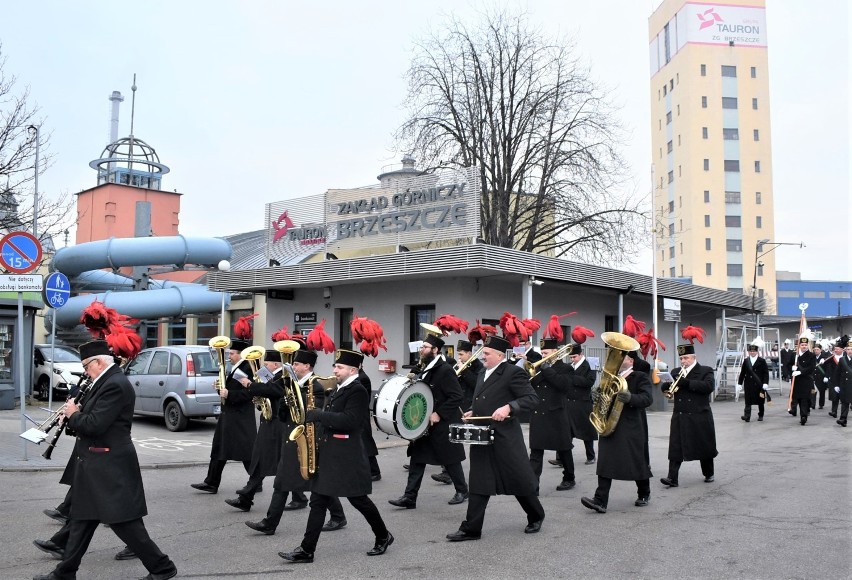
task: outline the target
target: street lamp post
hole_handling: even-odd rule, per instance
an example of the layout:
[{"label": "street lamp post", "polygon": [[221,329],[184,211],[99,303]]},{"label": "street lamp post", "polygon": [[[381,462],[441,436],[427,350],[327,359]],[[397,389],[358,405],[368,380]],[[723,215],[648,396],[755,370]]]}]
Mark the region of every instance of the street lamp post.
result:
[{"label": "street lamp post", "polygon": [[[786,245],[794,245],[804,249],[805,245],[804,242],[795,243],[777,242],[773,242],[768,239],[761,239],[756,243],[753,273],[752,298],[751,303],[751,310],[755,318],[756,333],[759,335],[759,326],[760,314],[756,308],[756,298],[757,290],[756,281],[758,270],[764,264],[758,260],[774,250],[779,246]],[[773,246],[764,252],[763,250],[766,245]]]},{"label": "street lamp post", "polygon": [[27,129],[35,132],[35,149],[34,190],[33,213],[32,235],[38,239],[37,225],[38,211],[38,194],[39,163],[40,143],[40,136],[39,127],[31,124]]},{"label": "street lamp post", "polygon": [[[222,290],[221,302],[220,325],[220,335],[225,335],[225,297],[226,293]],[[217,266],[220,272],[225,272],[229,271],[231,266],[229,261],[224,259],[219,262]]]}]

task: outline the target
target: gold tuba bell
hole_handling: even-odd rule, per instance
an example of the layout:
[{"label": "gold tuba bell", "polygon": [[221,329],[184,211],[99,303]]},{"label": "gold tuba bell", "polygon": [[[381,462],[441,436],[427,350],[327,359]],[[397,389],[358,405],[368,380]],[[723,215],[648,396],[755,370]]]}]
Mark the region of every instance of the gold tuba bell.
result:
[{"label": "gold tuba bell", "polygon": [[[254,345],[242,350],[240,355],[242,359],[248,361],[252,371],[252,375],[251,380],[255,382],[261,382],[259,375],[260,368],[262,364],[265,353],[265,348]],[[268,398],[262,397],[253,397],[252,401],[260,412],[263,418],[268,421],[272,419],[272,409],[271,402]]]},{"label": "gold tuba bell", "polygon": [[593,402],[593,408],[589,418],[593,426],[602,438],[611,435],[616,428],[624,404],[615,397],[619,392],[627,389],[626,379],[618,373],[627,354],[640,348],[639,343],[633,338],[617,332],[604,332],[600,337],[607,346],[607,351],[598,391],[599,395]]},{"label": "gold tuba bell", "polygon": [[[231,341],[229,337],[220,335],[212,338],[208,341],[209,348],[217,350],[217,360],[219,367],[218,386],[217,391],[221,388],[225,388],[226,378],[225,379],[226,358],[225,351],[230,347]],[[225,404],[225,401],[224,397],[220,397],[221,406]]]}]

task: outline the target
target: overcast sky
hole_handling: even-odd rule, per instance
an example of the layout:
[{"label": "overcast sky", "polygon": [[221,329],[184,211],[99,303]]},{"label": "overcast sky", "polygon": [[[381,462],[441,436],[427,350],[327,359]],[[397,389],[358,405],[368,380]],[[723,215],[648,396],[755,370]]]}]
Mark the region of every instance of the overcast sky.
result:
[{"label": "overcast sky", "polygon": [[[87,164],[100,156],[109,139],[109,95],[114,89],[124,93],[119,136],[130,134],[130,84],[137,73],[136,136],[152,145],[172,172],[163,179],[163,189],[183,192],[180,232],[188,236],[225,235],[263,228],[264,203],[374,183],[382,166],[398,162],[402,153],[393,151],[392,134],[403,120],[404,78],[415,40],[439,25],[450,11],[466,21],[489,2],[349,0],[304,2],[199,0],[128,2],[56,1],[4,2],[0,31],[6,74],[16,75],[19,89],[28,85],[50,132],[55,163],[40,180],[40,191],[48,196],[90,188],[96,184],[96,174]],[[847,0],[767,0],[776,230],[774,241],[806,243],[805,250],[783,245],[776,251],[777,269],[800,271],[804,279],[852,280],[850,261],[849,41],[850,17]],[[508,5],[526,9],[532,22],[548,34],[575,38],[580,54],[620,108],[621,121],[630,131],[624,154],[631,166],[636,191],[648,191],[650,158],[648,19],[659,0],[538,0]],[[646,250],[629,270],[650,274],[650,254]]]}]

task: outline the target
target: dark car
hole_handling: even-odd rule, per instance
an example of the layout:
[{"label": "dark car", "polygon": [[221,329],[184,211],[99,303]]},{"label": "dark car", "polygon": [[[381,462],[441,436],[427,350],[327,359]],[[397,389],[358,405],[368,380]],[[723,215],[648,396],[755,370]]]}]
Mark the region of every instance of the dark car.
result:
[{"label": "dark car", "polygon": [[214,386],[219,370],[217,362],[206,345],[188,345],[155,347],[143,350],[125,366],[125,373],[136,391],[135,414],[164,417],[166,427],[171,431],[182,431],[186,428],[190,419],[200,419],[218,416],[221,412],[220,398]]}]

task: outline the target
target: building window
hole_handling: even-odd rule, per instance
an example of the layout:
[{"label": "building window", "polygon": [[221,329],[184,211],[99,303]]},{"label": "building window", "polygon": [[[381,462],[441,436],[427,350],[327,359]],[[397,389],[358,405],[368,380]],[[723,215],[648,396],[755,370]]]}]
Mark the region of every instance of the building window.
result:
[{"label": "building window", "polygon": [[682,169],[681,165],[678,165],[678,177],[681,177],[682,175]]},{"label": "building window", "polygon": [[710,191],[708,190],[704,190],[704,202],[706,203],[710,203]]},{"label": "building window", "polygon": [[668,183],[672,183],[674,178],[674,176],[673,171],[669,171],[668,174]]},{"label": "building window", "polygon": [[674,278],[675,276],[676,278],[676,271],[675,267],[671,267],[670,270],[670,277]]},{"label": "building window", "polygon": [[734,227],[738,228],[741,227],[741,216],[725,215],[725,227]]},{"label": "building window", "polygon": [[757,159],[754,163],[754,170],[756,173],[760,173],[761,171],[760,161],[758,160]]},{"label": "building window", "polygon": [[673,149],[673,143],[672,141],[668,141],[667,144],[667,151],[668,153],[672,153]]},{"label": "building window", "polygon": [[353,346],[353,339],[350,325],[353,319],[354,312],[352,308],[342,308],[338,310],[338,320],[337,329],[338,337],[337,344],[339,348],[352,350]]},{"label": "building window", "polygon": [[674,80],[670,78],[669,85],[670,90],[673,90],[674,86]]},{"label": "building window", "polygon": [[668,205],[668,210],[669,214],[675,213],[674,212],[674,201],[670,201]]},{"label": "building window", "polygon": [[737,98],[729,97],[722,97],[722,109],[737,109]]},{"label": "building window", "polygon": [[742,239],[726,239],[726,251],[731,252],[742,252]]},{"label": "building window", "polygon": [[756,228],[761,229],[762,227],[762,216],[756,216]]},{"label": "building window", "polygon": [[753,110],[757,110],[758,108],[758,99],[756,98],[752,98],[752,106]]},{"label": "building window", "polygon": [[681,146],[681,136],[679,133],[678,138],[678,146]]},{"label": "building window", "polygon": [[825,298],[825,291],[803,291],[803,298],[820,299]]},{"label": "building window", "polygon": [[671,111],[670,111],[666,113],[666,119],[667,125],[671,123],[672,121],[672,115]]},{"label": "building window", "polygon": [[728,287],[726,291],[737,294],[743,294],[743,288],[737,287]]},{"label": "building window", "polygon": [[710,263],[706,263],[705,266],[705,275],[710,276],[712,275],[712,264]]},{"label": "building window", "polygon": [[670,246],[669,251],[669,256],[672,260],[675,256],[675,248],[674,246]]},{"label": "building window", "polygon": [[727,276],[743,276],[743,268],[742,264],[727,264]]},{"label": "building window", "polygon": [[754,141],[758,141],[760,140],[759,135],[759,131],[758,129],[754,129],[753,132],[753,139]]},{"label": "building window", "polygon": [[197,319],[197,338],[199,344],[207,344],[209,340],[219,334],[218,329],[219,314],[215,315],[199,315]]},{"label": "building window", "polygon": [[725,193],[725,204],[741,204],[741,192],[727,191]]},{"label": "building window", "polygon": [[756,72],[756,67],[752,66],[750,69],[751,78],[756,78],[757,73]]},{"label": "building window", "polygon": [[662,121],[660,119],[659,121],[659,129],[661,130],[662,125]]},{"label": "building window", "polygon": [[707,160],[706,157],[703,161],[703,168],[705,171],[709,171],[710,167],[710,163],[708,158]]},{"label": "building window", "polygon": [[838,299],[848,299],[852,298],[852,293],[845,291],[828,291],[829,298]]},{"label": "building window", "polygon": [[708,128],[706,127],[702,127],[702,138],[704,139],[708,139]]},{"label": "building window", "polygon": [[675,234],[675,227],[674,223],[670,224],[669,225],[669,236],[674,236]]},{"label": "building window", "polygon": [[704,223],[705,227],[710,227],[710,216],[709,214],[705,214],[704,219]]},{"label": "building window", "polygon": [[722,77],[731,77],[736,78],[736,66],[732,66],[722,65],[721,68],[721,73]]},{"label": "building window", "polygon": [[724,160],[724,172],[739,172],[740,170],[739,160]]},{"label": "building window", "polygon": [[777,294],[779,298],[799,298],[800,296],[799,291],[787,290],[780,290]]},{"label": "building window", "polygon": [[604,328],[605,326],[605,332],[611,332],[615,331],[615,316],[611,315],[605,315]]},{"label": "building window", "polygon": [[723,140],[739,140],[738,128],[723,128]]},{"label": "building window", "polygon": [[707,108],[708,104],[707,103],[707,98],[706,96],[702,96],[701,100],[701,104],[702,108]]},{"label": "building window", "polygon": [[678,103],[677,108],[677,115],[680,116],[680,106]]},{"label": "building window", "polygon": [[762,203],[762,199],[761,192],[755,192],[755,201],[756,205],[761,205]]},{"label": "building window", "polygon": [[711,238],[705,238],[705,249],[708,251],[710,251],[712,246],[711,242]]},{"label": "building window", "polygon": [[658,92],[658,101],[661,100],[661,95],[659,89]]},{"label": "building window", "polygon": [[760,298],[764,298],[764,290],[762,289],[758,289],[758,297]]},{"label": "building window", "polygon": [[703,76],[701,77],[706,76],[706,64],[701,64],[700,67],[700,75]]},{"label": "building window", "polygon": [[665,96],[667,93],[667,85],[664,84],[663,87],[663,95]]}]

